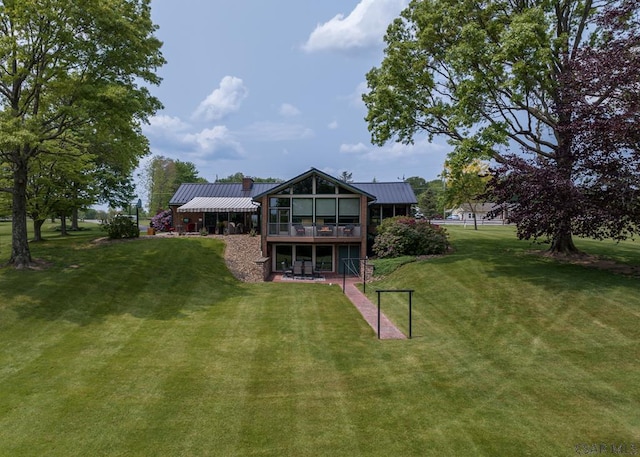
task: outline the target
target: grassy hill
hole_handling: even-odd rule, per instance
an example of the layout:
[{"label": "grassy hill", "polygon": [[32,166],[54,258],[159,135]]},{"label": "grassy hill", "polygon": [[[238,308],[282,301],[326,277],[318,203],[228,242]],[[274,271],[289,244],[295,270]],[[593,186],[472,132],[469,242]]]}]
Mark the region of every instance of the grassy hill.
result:
[{"label": "grassy hill", "polygon": [[[406,264],[366,290],[375,302],[375,288],[414,288],[413,340],[379,341],[336,285],[283,283],[241,284],[224,268],[222,243],[210,238],[143,239],[116,243],[92,243],[100,234],[95,228],[62,239],[48,228],[46,242],[32,245],[33,255],[47,262],[40,271],[0,270],[0,456],[238,456],[261,455],[449,456],[574,455],[590,446],[640,446],[640,366],[640,288],[638,279],[579,265],[561,264],[528,251],[540,248],[515,239],[510,228],[451,229],[454,251],[449,256]],[[640,263],[640,249],[635,242],[616,244],[579,241],[579,247],[629,263]],[[384,296],[383,310],[406,331],[406,296]],[[0,256],[8,259],[8,226],[0,222]]]}]

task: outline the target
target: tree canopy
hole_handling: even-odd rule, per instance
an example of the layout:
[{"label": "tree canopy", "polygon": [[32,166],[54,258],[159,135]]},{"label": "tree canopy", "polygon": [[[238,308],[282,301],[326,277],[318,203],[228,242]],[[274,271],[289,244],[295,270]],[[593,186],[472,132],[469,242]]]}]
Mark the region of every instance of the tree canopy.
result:
[{"label": "tree canopy", "polygon": [[[217,178],[216,181],[218,183],[238,183],[242,181],[246,176],[241,172],[237,172],[231,175],[230,175],[225,178]],[[250,177],[254,182],[261,183],[279,183],[284,181],[279,178],[275,178],[269,177],[265,178],[257,177]]]},{"label": "tree canopy", "polygon": [[162,43],[153,36],[156,27],[151,20],[150,0],[77,1],[73,0],[11,0],[0,3],[0,163],[6,164],[10,174],[8,185],[0,189],[12,194],[12,246],[10,263],[19,268],[29,267],[32,261],[27,240],[27,187],[31,163],[44,155],[76,157],[82,167],[87,153],[96,155],[96,167],[103,170],[116,169],[124,171],[138,163],[139,158],[148,153],[148,143],[139,126],[162,105],[143,84],[159,84],[155,70],[164,63],[160,50]]},{"label": "tree canopy", "polygon": [[164,209],[168,209],[168,203],[179,187],[183,183],[207,183],[206,179],[199,176],[199,173],[194,163],[188,162],[184,162],[161,156],[155,156],[146,166],[144,171],[146,184],[147,195],[150,213],[155,214]]},{"label": "tree canopy", "polygon": [[444,177],[446,179],[445,200],[446,204],[450,207],[456,207],[464,204],[468,205],[470,210],[474,217],[474,227],[477,231],[477,222],[476,218],[477,210],[477,205],[483,203],[482,197],[486,192],[489,178],[488,171],[488,164],[475,158],[471,163],[462,166],[448,162],[445,163]]},{"label": "tree canopy", "polygon": [[493,159],[498,165],[493,171],[490,195],[518,225],[518,233],[521,238],[550,239],[552,252],[575,253],[572,235],[622,238],[638,231],[639,201],[638,197],[639,165],[640,50],[639,0],[485,0],[413,0],[389,28],[385,39],[387,44],[382,64],[366,74],[370,91],[362,97],[369,111],[366,117],[375,145],[392,140],[410,144],[418,134],[446,138],[453,149],[448,160],[469,163],[475,159]]}]

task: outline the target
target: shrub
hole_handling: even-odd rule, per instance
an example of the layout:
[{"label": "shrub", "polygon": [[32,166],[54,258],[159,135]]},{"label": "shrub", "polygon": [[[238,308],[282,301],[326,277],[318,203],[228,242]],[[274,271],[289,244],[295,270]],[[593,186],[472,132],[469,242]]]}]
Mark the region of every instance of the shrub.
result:
[{"label": "shrub", "polygon": [[442,228],[431,224],[425,220],[416,220],[410,217],[400,216],[383,220],[378,228],[378,232],[373,245],[373,251],[380,258],[398,257],[408,255],[412,256],[441,254],[447,251],[449,245],[446,231]]},{"label": "shrub", "polygon": [[109,221],[102,224],[102,228],[106,231],[109,238],[111,239],[134,238],[139,237],[139,230],[135,221],[126,216],[118,215]]},{"label": "shrub", "polygon": [[172,225],[172,210],[165,210],[160,212],[151,218],[150,224],[155,230],[160,231],[169,231]]}]

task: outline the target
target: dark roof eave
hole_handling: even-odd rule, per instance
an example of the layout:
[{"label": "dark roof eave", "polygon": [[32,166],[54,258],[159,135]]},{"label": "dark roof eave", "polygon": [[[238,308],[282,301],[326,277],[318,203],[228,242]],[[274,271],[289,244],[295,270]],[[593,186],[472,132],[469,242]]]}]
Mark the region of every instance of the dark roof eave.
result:
[{"label": "dark roof eave", "polygon": [[292,185],[293,183],[306,178],[314,174],[320,175],[323,178],[345,188],[355,193],[364,195],[370,200],[375,200],[376,197],[361,189],[342,181],[315,168],[311,168],[311,169],[279,185],[253,197],[254,201],[257,201],[267,195],[281,191]]}]

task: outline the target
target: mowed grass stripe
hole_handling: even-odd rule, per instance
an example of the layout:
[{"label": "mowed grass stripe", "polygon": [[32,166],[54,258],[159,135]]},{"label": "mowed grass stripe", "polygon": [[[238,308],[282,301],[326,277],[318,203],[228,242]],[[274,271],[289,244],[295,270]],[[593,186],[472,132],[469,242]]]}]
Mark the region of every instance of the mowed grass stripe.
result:
[{"label": "mowed grass stripe", "polygon": [[[478,233],[452,229],[455,252],[444,258],[408,264],[390,278],[376,285],[380,288],[415,288],[413,307],[413,331],[417,338],[447,354],[447,358],[455,360],[454,367],[468,367],[465,379],[472,379],[470,403],[477,402],[482,378],[491,392],[503,391],[508,398],[518,399],[517,410],[540,411],[529,418],[523,417],[508,424],[525,424],[539,436],[564,436],[568,441],[596,435],[623,440],[636,439],[639,433],[637,416],[630,409],[639,405],[640,393],[632,378],[638,375],[636,364],[640,356],[638,311],[640,307],[638,280],[577,265],[562,264],[527,253],[541,247],[525,244],[513,255],[512,241],[499,242],[503,231],[485,227]],[[407,297],[389,295],[384,309],[400,327],[407,329]],[[483,244],[489,239],[497,240],[490,251]],[[586,250],[594,242],[583,241]],[[498,439],[489,429],[486,436]]]},{"label": "mowed grass stripe", "polygon": [[[581,442],[637,442],[640,438],[638,376],[638,281],[573,265],[562,265],[526,252],[537,247],[515,240],[510,228],[451,231],[455,250],[447,257],[409,264],[369,288],[414,287],[414,340],[380,341],[337,287],[317,284],[241,284],[223,267],[221,242],[206,237],[143,240],[103,245],[90,244],[90,233],[34,245],[34,256],[50,261],[49,269],[35,272],[0,272],[0,456],[147,455],[189,456],[302,455],[421,456],[570,455]],[[400,326],[406,326],[406,298],[388,296],[382,307]],[[597,243],[598,250],[635,262],[637,246],[624,243],[619,251]]]}]

